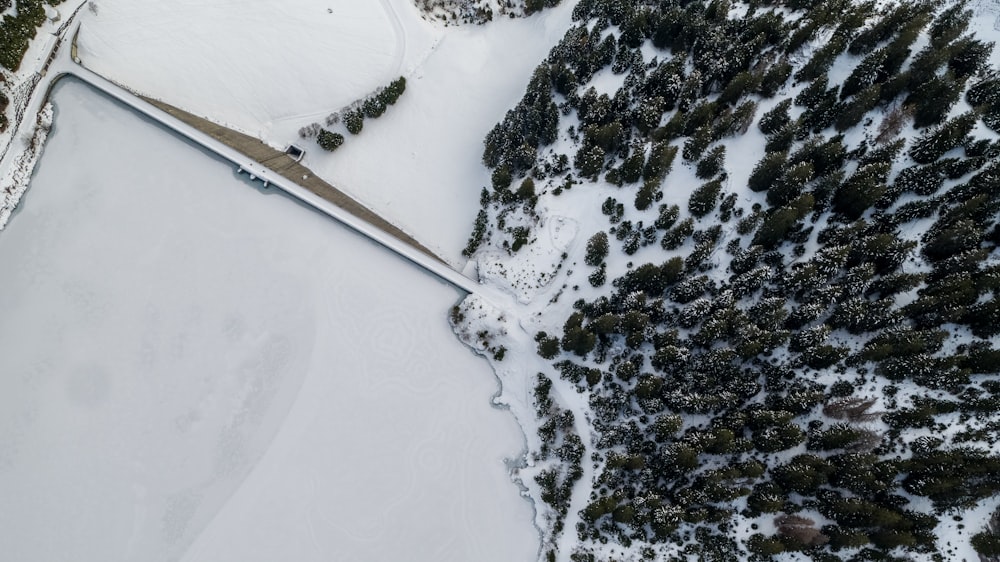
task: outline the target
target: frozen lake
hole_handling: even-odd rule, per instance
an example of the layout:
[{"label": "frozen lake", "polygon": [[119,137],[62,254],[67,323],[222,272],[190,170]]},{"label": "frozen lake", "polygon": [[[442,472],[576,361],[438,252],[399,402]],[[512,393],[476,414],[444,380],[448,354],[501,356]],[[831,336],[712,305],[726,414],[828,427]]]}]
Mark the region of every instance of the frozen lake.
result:
[{"label": "frozen lake", "polygon": [[488,366],[456,341],[444,318],[458,293],[376,246],[279,195],[261,194],[228,167],[71,80],[56,87],[56,125],[21,209],[0,236],[0,534],[5,560],[152,561],[394,560],[511,561],[535,559],[537,547],[531,509],[508,478],[503,459],[518,454],[523,442],[512,416],[488,407],[497,385]]}]

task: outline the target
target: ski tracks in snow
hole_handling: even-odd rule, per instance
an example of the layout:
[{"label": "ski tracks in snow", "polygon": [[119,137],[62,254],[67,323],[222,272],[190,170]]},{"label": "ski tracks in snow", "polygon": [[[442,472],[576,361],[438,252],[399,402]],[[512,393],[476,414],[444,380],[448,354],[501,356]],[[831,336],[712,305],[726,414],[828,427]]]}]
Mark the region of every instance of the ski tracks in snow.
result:
[{"label": "ski tracks in snow", "polygon": [[396,74],[402,76],[403,67],[406,53],[407,42],[405,29],[395,8],[392,3],[392,0],[379,0],[385,13],[393,27],[396,37],[396,42],[395,51],[393,56],[396,62]]}]

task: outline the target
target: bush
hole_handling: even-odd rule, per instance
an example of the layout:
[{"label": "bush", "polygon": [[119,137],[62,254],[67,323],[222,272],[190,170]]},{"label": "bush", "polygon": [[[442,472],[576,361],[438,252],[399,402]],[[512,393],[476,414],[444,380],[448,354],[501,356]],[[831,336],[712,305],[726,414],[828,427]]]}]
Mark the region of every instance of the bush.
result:
[{"label": "bush", "polygon": [[345,139],[343,135],[323,129],[321,129],[317,137],[317,144],[326,151],[333,151],[340,147],[344,143]]}]

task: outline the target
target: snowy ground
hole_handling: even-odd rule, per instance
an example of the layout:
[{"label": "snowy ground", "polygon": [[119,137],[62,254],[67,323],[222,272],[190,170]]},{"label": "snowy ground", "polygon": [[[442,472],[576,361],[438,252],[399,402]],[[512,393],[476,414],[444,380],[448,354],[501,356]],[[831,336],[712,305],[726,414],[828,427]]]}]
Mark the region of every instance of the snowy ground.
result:
[{"label": "snowy ground", "polygon": [[388,253],[278,195],[264,195],[234,175],[229,168],[71,81],[57,88],[55,128],[23,206],[0,238],[0,374],[0,498],[0,543],[11,560],[301,560],[529,560],[536,556],[537,536],[531,525],[531,507],[509,482],[503,459],[517,454],[523,440],[511,417],[486,405],[496,386],[487,366],[455,341],[442,314],[458,295]]},{"label": "snowy ground", "polygon": [[[298,129],[300,121],[318,120],[404,73],[407,53],[427,48],[421,44],[408,49],[402,22],[389,0],[291,0],[235,3],[218,0],[183,0],[165,3],[151,0],[93,0],[94,9],[81,13],[82,25],[78,39],[79,55],[89,68],[133,88],[262,138],[270,138],[275,129],[287,134]],[[292,126],[280,127],[284,121],[293,121]]]},{"label": "snowy ground", "polygon": [[520,98],[533,70],[568,28],[573,1],[526,19],[501,19],[485,26],[443,27],[425,22],[411,0],[326,0],[266,0],[239,6],[220,0],[184,0],[180,2],[96,0],[97,12],[81,12],[80,56],[87,67],[135,89],[262,138],[277,147],[300,141],[297,131],[403,74],[408,86],[400,101],[378,120],[366,120],[363,132],[333,154],[326,154],[308,140],[305,165],[371,207],[455,265],[465,263],[460,254],[474,223],[480,189],[490,178],[480,163],[484,135]]}]

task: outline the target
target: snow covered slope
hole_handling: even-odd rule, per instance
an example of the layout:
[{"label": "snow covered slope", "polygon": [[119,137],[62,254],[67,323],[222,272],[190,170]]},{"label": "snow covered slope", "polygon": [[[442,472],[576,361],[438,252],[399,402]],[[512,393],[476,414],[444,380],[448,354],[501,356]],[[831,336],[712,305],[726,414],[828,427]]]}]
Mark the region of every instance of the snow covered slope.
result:
[{"label": "snow covered slope", "polygon": [[[482,186],[488,185],[488,173],[478,164],[482,138],[499,116],[516,102],[534,67],[567,28],[573,1],[525,19],[499,20],[483,26],[441,27],[427,23],[410,0],[315,2],[309,0],[261,1],[235,7],[219,0],[171,2],[96,0],[96,13],[84,11],[79,43],[83,64],[141,92],[257,136],[278,148],[297,141],[307,147],[306,165],[399,226],[455,265],[465,262],[460,254]],[[350,136],[336,153],[328,154],[298,136],[298,131],[404,74],[408,90],[382,118],[367,120],[360,136]]]},{"label": "snow covered slope", "polygon": [[235,3],[220,1],[184,0],[173,2],[114,0],[94,0],[91,8],[80,15],[83,22],[78,40],[80,58],[93,70],[132,88],[250,134],[270,139],[275,132],[287,135],[308,121],[319,119],[406,72],[411,63],[428,49],[433,33],[401,3],[390,0],[290,0]]}]

